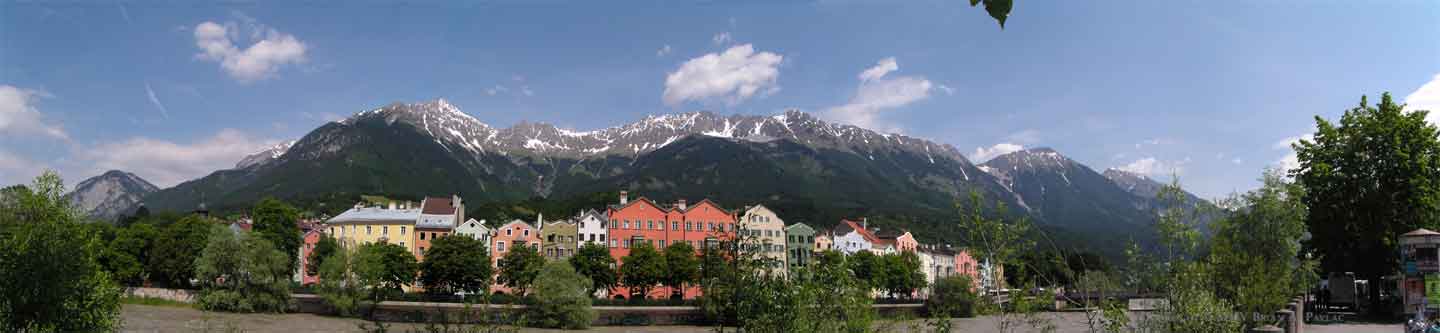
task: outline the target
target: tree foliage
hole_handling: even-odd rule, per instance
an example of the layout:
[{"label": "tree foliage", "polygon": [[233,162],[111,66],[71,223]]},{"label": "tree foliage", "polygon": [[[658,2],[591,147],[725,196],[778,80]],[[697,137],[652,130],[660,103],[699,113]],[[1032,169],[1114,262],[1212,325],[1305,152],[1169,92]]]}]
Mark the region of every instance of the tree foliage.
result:
[{"label": "tree foliage", "polygon": [[290,294],[289,285],[292,270],[287,267],[289,255],[278,250],[267,240],[254,233],[237,233],[227,228],[216,225],[212,229],[207,245],[196,262],[196,275],[202,288],[196,301],[202,309],[216,311],[247,312],[284,312],[289,308]]},{"label": "tree foliage", "polygon": [[191,288],[190,281],[195,275],[195,260],[207,245],[212,225],[218,224],[211,219],[198,215],[189,215],[182,218],[177,222],[165,226],[156,241],[148,262],[153,280],[174,288]]},{"label": "tree foliage", "polygon": [[698,281],[700,273],[700,262],[693,247],[688,242],[676,242],[666,247],[663,254],[665,262],[665,273],[660,282],[661,284],[672,288],[675,297],[682,297],[684,286]]},{"label": "tree foliage", "polygon": [[445,293],[453,293],[459,291],[474,294],[484,291],[489,287],[493,274],[490,257],[484,241],[461,235],[446,235],[431,241],[431,248],[426,252],[425,261],[420,264],[421,282],[430,292]]},{"label": "tree foliage", "polygon": [[319,270],[318,294],[342,316],[349,316],[358,314],[359,301],[364,298],[361,283],[355,270],[357,264],[355,251],[343,248],[339,248],[324,260]]},{"label": "tree foliage", "polygon": [[535,303],[529,317],[532,325],[550,328],[575,329],[587,329],[598,315],[591,307],[590,290],[591,284],[586,277],[577,273],[566,261],[553,261],[545,264],[535,283]]},{"label": "tree foliage", "polygon": [[144,264],[151,259],[151,251],[159,235],[158,229],[150,224],[136,224],[128,227],[118,228],[113,239],[109,243],[103,256],[106,268],[117,281],[129,285],[141,285],[150,275],[150,269]]},{"label": "tree foliage", "polygon": [[414,281],[418,267],[414,256],[402,246],[388,243],[379,242],[360,245],[354,264],[354,270],[361,284],[369,289],[372,300],[381,301],[392,294],[402,292],[402,287]]},{"label": "tree foliage", "polygon": [[107,331],[116,329],[119,323],[120,289],[98,261],[105,246],[94,232],[82,225],[80,216],[64,196],[65,186],[57,174],[47,170],[28,187],[11,187],[0,191],[0,330],[45,332],[52,331]]},{"label": "tree foliage", "polygon": [[931,288],[930,297],[925,301],[926,309],[932,317],[948,318],[953,317],[975,317],[975,304],[977,300],[975,285],[969,275],[957,274],[948,277],[937,279]]},{"label": "tree foliage", "polygon": [[302,242],[302,236],[297,224],[300,217],[299,211],[291,205],[271,197],[267,197],[260,200],[251,211],[254,224],[253,231],[257,237],[266,239],[282,252],[287,254],[287,266],[293,271],[297,266],[298,251]]},{"label": "tree foliage", "polygon": [[629,255],[622,258],[622,265],[620,269],[622,284],[629,288],[633,298],[637,297],[641,298],[648,297],[650,291],[664,280],[667,273],[666,258],[648,242],[633,242]]},{"label": "tree foliage", "polygon": [[[1008,222],[1003,218],[990,218],[984,212],[984,204],[978,192],[971,192],[968,206],[957,202],[956,206],[960,216],[958,224],[965,235],[965,242],[977,260],[999,266],[1003,266],[1009,263],[1022,251],[1035,249],[1034,241],[1024,238],[1031,228],[1030,222],[1023,218]],[[997,202],[994,209],[1002,215],[1007,211],[1003,202]],[[998,282],[1002,280],[1000,276],[989,276],[981,279]],[[991,274],[999,275],[999,270],[990,270]]]},{"label": "tree foliage", "polygon": [[615,269],[616,262],[604,245],[593,243],[587,243],[579,248],[578,252],[568,260],[574,270],[591,281],[591,285],[588,294],[593,295],[599,290],[608,290],[616,285],[618,278]]},{"label": "tree foliage", "polygon": [[511,288],[516,296],[525,296],[544,266],[545,260],[533,246],[514,246],[498,261],[499,274],[497,278],[497,282]]},{"label": "tree foliage", "polygon": [[1362,96],[1359,106],[1345,111],[1337,124],[1317,116],[1314,138],[1293,143],[1299,166],[1289,172],[1305,190],[1304,203],[1308,210],[1306,221],[1313,243],[1321,255],[1321,263],[1326,271],[1352,271],[1373,281],[1399,269],[1398,256],[1394,255],[1399,235],[1420,228],[1436,228],[1440,217],[1440,147],[1435,126],[1426,121],[1427,111],[1406,111],[1385,92],[1379,105],[1369,105],[1366,97]]},{"label": "tree foliage", "polygon": [[880,259],[883,282],[880,287],[890,294],[892,298],[901,297],[909,299],[915,290],[925,286],[925,279],[919,258],[914,252],[902,252],[883,256]]},{"label": "tree foliage", "polygon": [[322,234],[314,247],[311,251],[306,261],[306,265],[305,269],[307,274],[318,276],[325,260],[329,258],[334,254],[342,250],[338,241],[333,237],[327,234]]},{"label": "tree foliage", "polygon": [[1306,209],[1302,201],[1304,188],[1286,179],[1278,170],[1267,170],[1261,180],[1262,187],[1229,199],[1229,207],[1239,207],[1223,219],[1216,221],[1210,260],[1214,266],[1216,283],[1220,288],[1222,297],[1232,300],[1242,313],[1266,313],[1282,307],[1294,295],[1305,291],[1308,286],[1304,280],[1291,273],[1307,271],[1306,264],[1299,259],[1301,238],[1305,230]]}]

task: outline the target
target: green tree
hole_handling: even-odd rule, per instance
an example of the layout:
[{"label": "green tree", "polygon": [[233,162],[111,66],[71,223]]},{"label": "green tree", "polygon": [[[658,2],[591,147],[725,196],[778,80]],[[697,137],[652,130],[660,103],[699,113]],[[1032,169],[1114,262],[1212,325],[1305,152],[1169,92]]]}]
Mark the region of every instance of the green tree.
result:
[{"label": "green tree", "polygon": [[674,294],[671,298],[678,298],[683,297],[685,285],[693,283],[699,279],[700,271],[700,260],[696,255],[696,251],[688,242],[676,242],[666,247],[663,254],[666,265],[665,273],[660,282],[663,285],[671,287]]},{"label": "green tree", "polygon": [[925,302],[926,308],[932,317],[948,318],[953,317],[975,317],[975,305],[977,296],[974,288],[975,284],[969,276],[964,274],[958,274],[938,279],[932,285],[930,297]]},{"label": "green tree", "polygon": [[882,288],[884,283],[886,271],[883,268],[882,258],[869,251],[860,251],[849,256],[845,262],[849,270],[854,277],[871,288]]},{"label": "green tree", "polygon": [[512,247],[499,261],[497,265],[501,272],[497,277],[497,282],[511,288],[516,296],[525,296],[544,266],[545,260],[534,247],[521,245]]},{"label": "green tree", "polygon": [[322,262],[319,272],[318,294],[342,316],[350,316],[358,314],[359,301],[364,298],[359,279],[354,269],[356,265],[355,260],[355,252],[341,247]]},{"label": "green tree", "polygon": [[[1379,105],[1371,106],[1363,95],[1358,107],[1345,111],[1337,124],[1317,116],[1315,120],[1317,128],[1312,140],[1300,140],[1293,145],[1300,166],[1289,171],[1305,189],[1303,201],[1308,209],[1307,224],[1315,246],[1321,256],[1321,265],[1328,271],[1354,271],[1361,277],[1374,281],[1399,269],[1398,256],[1394,255],[1400,234],[1419,228],[1436,228],[1440,217],[1440,147],[1436,127],[1426,121],[1427,111],[1403,111],[1404,106],[1394,102],[1389,94],[1384,93]],[[1377,300],[1379,284],[1371,284],[1371,300]]]},{"label": "green tree", "polygon": [[291,205],[271,197],[267,197],[259,201],[251,211],[252,217],[254,222],[253,231],[256,235],[267,240],[273,244],[282,252],[288,254],[287,265],[292,271],[297,267],[298,251],[303,240],[297,224],[299,220],[299,211]]},{"label": "green tree", "polygon": [[149,276],[147,268],[144,264],[150,257],[150,252],[159,234],[156,228],[149,224],[138,224],[119,229],[115,232],[115,237],[109,241],[109,245],[104,253],[102,261],[107,269],[117,281],[130,285],[141,285]]},{"label": "green tree", "polygon": [[65,187],[60,177],[52,171],[46,170],[29,187],[17,186],[0,190],[0,330],[13,332],[86,331],[109,331],[118,328],[121,290],[98,261],[105,246],[92,230],[82,226],[80,215],[65,197]]},{"label": "green tree", "polygon": [[489,287],[493,273],[490,256],[485,243],[477,239],[462,235],[446,235],[431,241],[431,248],[427,250],[424,261],[420,264],[420,281],[430,292],[451,293],[461,291],[471,294],[481,293]]},{"label": "green tree", "polygon": [[649,296],[652,289],[664,279],[667,272],[666,261],[662,254],[658,251],[648,241],[632,242],[630,253],[622,259],[622,265],[620,266],[621,280],[626,287],[630,288],[631,298],[637,297],[644,298]]},{"label": "green tree", "polygon": [[[957,204],[960,228],[965,235],[965,242],[977,260],[1003,267],[1014,260],[1020,252],[1035,249],[1033,240],[1025,239],[1024,235],[1030,232],[1031,225],[1027,219],[1022,218],[1009,222],[1002,218],[988,218],[983,211],[983,202],[978,192],[971,192],[969,205]],[[1007,209],[1003,203],[997,202],[994,209],[1002,215]],[[997,282],[1002,280],[1000,276],[990,276],[983,279]],[[991,274],[1000,275],[999,270],[990,270]]]},{"label": "green tree", "polygon": [[288,309],[290,298],[289,284],[292,271],[287,266],[289,255],[278,250],[267,240],[253,233],[237,233],[227,228],[214,225],[207,245],[196,262],[196,276],[202,288],[196,300],[202,309],[217,311],[246,312],[283,312]]},{"label": "green tree", "polygon": [[1187,203],[1187,193],[1182,188],[1179,182],[1178,176],[1172,176],[1171,183],[1163,185],[1157,195],[1157,199],[1161,204],[1161,208],[1157,216],[1155,226],[1159,236],[1160,243],[1165,250],[1165,263],[1172,263],[1178,260],[1192,258],[1200,246],[1202,239],[1199,227],[1207,212],[1205,206],[1194,205]]},{"label": "green tree", "polygon": [[889,293],[892,298],[899,297],[909,298],[914,290],[925,286],[925,279],[918,256],[913,252],[902,252],[902,253],[887,255],[880,257],[880,267],[884,271],[882,288]]},{"label": "green tree", "polygon": [[211,227],[217,223],[205,217],[197,215],[188,215],[176,222],[165,226],[156,241],[148,262],[148,266],[154,281],[160,282],[164,285],[177,288],[191,288],[190,280],[194,277],[196,259],[206,246]]},{"label": "green tree", "polygon": [[369,290],[372,300],[378,302],[383,300],[391,295],[402,291],[402,287],[412,282],[415,278],[418,267],[414,256],[403,247],[394,244],[378,242],[361,245],[354,261],[354,271],[361,284]]},{"label": "green tree", "polygon": [[527,317],[533,326],[568,329],[586,329],[597,318],[597,313],[592,309],[589,291],[592,285],[588,279],[574,270],[566,261],[552,261],[545,264],[534,284],[535,302],[531,315]]},{"label": "green tree", "polygon": [[306,261],[307,263],[305,269],[307,274],[318,276],[324,261],[331,257],[335,253],[341,251],[339,243],[335,238],[327,234],[322,234],[319,240],[311,251],[309,256]]},{"label": "green tree", "polygon": [[1300,240],[1305,230],[1306,208],[1302,202],[1303,188],[1287,179],[1278,170],[1267,170],[1261,180],[1261,187],[1227,200],[1229,207],[1238,207],[1235,211],[1214,223],[1215,229],[1210,259],[1214,266],[1216,283],[1220,288],[1222,297],[1233,300],[1241,313],[1266,313],[1282,307],[1293,295],[1303,292],[1308,286],[1293,278],[1291,272],[1305,269],[1299,258]]},{"label": "green tree", "polygon": [[570,264],[576,272],[588,278],[592,284],[589,289],[589,294],[593,295],[599,290],[608,290],[616,285],[618,278],[615,269],[616,262],[604,245],[593,243],[588,243],[580,247],[576,255],[569,259]]}]

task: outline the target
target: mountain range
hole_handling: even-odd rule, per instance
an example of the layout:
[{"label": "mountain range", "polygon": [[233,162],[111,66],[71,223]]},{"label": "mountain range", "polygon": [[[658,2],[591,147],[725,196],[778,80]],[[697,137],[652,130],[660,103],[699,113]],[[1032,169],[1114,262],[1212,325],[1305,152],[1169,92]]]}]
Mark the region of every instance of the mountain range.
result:
[{"label": "mountain range", "polygon": [[[843,217],[869,216],[877,227],[910,229],[926,241],[953,241],[960,233],[954,225],[955,202],[973,192],[985,197],[988,211],[997,203],[1011,208],[1004,214],[1029,217],[1060,234],[1104,241],[1148,225],[1153,215],[1155,181],[1118,170],[1101,174],[1046,147],[1005,154],[982,164],[973,164],[956,147],[913,137],[827,122],[795,109],[773,116],[721,115],[704,111],[651,116],[633,123],[591,131],[574,131],[543,123],[522,122],[507,128],[493,128],[443,100],[418,103],[397,103],[357,113],[349,118],[320,126],[303,137],[247,156],[234,167],[143,196],[151,210],[188,211],[204,203],[213,210],[239,210],[265,196],[279,197],[320,213],[334,214],[350,206],[363,194],[383,194],[404,199],[456,193],[471,203],[515,202],[539,198],[562,200],[624,190],[662,202],[683,198],[709,198],[733,208],[760,202],[777,210],[787,222],[803,222],[826,229]],[[488,216],[486,211],[466,215]]]}]

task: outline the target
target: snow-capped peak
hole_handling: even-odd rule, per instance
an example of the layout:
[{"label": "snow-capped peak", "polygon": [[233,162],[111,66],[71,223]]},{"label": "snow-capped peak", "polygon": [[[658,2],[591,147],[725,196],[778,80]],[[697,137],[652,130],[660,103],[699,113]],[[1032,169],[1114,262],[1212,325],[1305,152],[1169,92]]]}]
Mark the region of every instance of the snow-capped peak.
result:
[{"label": "snow-capped peak", "polygon": [[246,156],[236,163],[235,169],[244,169],[249,167],[268,163],[282,156],[292,148],[297,141],[295,140],[288,140],[276,144]]}]

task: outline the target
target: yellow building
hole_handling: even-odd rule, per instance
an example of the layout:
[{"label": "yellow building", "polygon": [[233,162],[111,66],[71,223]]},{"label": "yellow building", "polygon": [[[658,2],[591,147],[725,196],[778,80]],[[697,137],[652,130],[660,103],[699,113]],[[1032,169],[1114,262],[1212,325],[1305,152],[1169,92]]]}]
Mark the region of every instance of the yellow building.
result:
[{"label": "yellow building", "polygon": [[365,244],[377,242],[384,242],[401,246],[411,253],[415,253],[415,246],[414,235],[416,222],[420,215],[420,209],[404,207],[397,208],[393,203],[388,208],[382,207],[355,207],[332,218],[325,223],[325,232],[339,241],[342,246],[350,248]]}]

